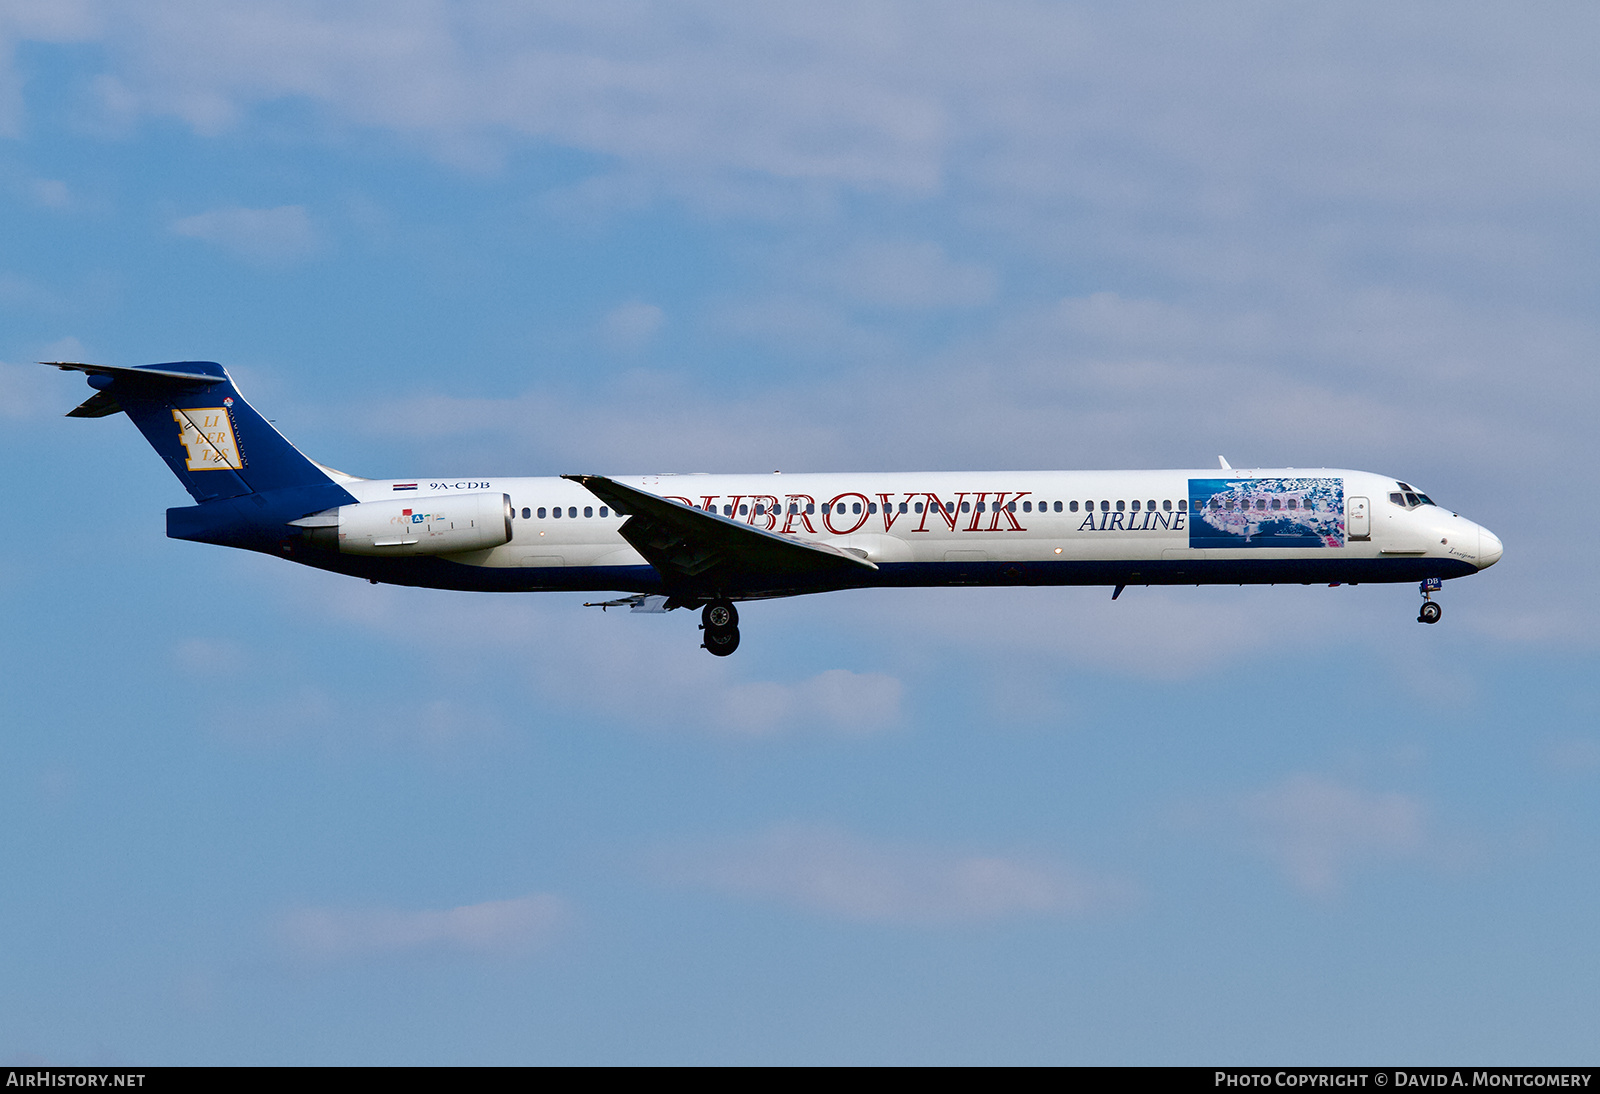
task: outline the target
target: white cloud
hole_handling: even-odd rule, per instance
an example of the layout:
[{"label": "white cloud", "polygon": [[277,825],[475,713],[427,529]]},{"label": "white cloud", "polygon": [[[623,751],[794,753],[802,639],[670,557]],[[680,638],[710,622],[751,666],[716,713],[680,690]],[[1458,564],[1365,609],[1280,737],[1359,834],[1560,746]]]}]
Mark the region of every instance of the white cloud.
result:
[{"label": "white cloud", "polygon": [[[510,657],[519,665],[517,681],[542,697],[539,709],[553,712],[574,710],[619,719],[646,731],[704,734],[733,741],[817,736],[849,738],[897,730],[904,725],[904,685],[895,675],[835,668],[794,679],[748,680],[749,657],[714,658],[699,649],[699,612],[684,610],[658,615],[581,608],[571,595],[466,597],[456,594],[370,585],[319,574],[277,572],[270,577],[275,588],[291,581],[293,610],[336,625],[353,626],[426,652],[431,678],[416,684],[417,699],[350,706],[312,690],[261,713],[262,736],[272,736],[271,727],[290,725],[301,731],[349,733],[351,727],[371,727],[368,734],[412,740],[436,749],[459,750],[505,734],[508,719],[476,699],[467,681],[479,679],[487,654],[497,666]],[[745,641],[761,643],[760,624],[746,620]],[[430,621],[425,629],[405,625],[420,612]],[[234,728],[255,724],[244,718]]]},{"label": "white cloud", "polygon": [[613,348],[627,352],[639,351],[658,334],[665,320],[665,313],[661,307],[641,301],[631,301],[615,307],[605,316],[605,339]]},{"label": "white cloud", "polygon": [[0,272],[0,306],[52,313],[64,311],[64,301],[55,292],[43,287],[33,280],[10,272]]},{"label": "white cloud", "polygon": [[1600,739],[1584,736],[1570,736],[1551,741],[1546,745],[1545,754],[1548,762],[1558,770],[1571,774],[1585,774],[1600,770]]},{"label": "white cloud", "polygon": [[902,684],[897,678],[880,673],[859,673],[834,668],[792,685],[768,681],[732,684],[720,690],[713,717],[713,726],[736,734],[765,735],[783,732],[821,731],[849,735],[877,732],[895,725],[901,720]]},{"label": "white cloud", "polygon": [[46,208],[58,210],[68,208],[73,202],[72,195],[68,186],[62,180],[44,179],[33,179],[28,187],[30,195],[37,204]]},{"label": "white cloud", "polygon": [[173,651],[173,663],[186,673],[216,676],[236,674],[249,664],[251,660],[241,645],[232,639],[216,633],[184,639],[178,642]]},{"label": "white cloud", "polygon": [[[504,710],[477,693],[464,693],[449,680],[410,685],[404,695],[366,695],[309,684],[285,691],[275,689],[224,719],[206,722],[206,728],[233,741],[258,743],[311,739],[336,750],[354,744],[384,748],[399,746],[421,750],[435,760],[456,760],[496,747],[507,735]],[[285,671],[283,664],[261,665],[260,659],[229,665],[210,660],[191,671],[222,671],[241,676],[251,670],[269,675]],[[180,648],[179,657],[195,657],[193,648]]]},{"label": "white cloud", "polygon": [[88,388],[55,382],[47,370],[34,363],[18,364],[0,361],[0,418],[15,420],[53,417],[65,413],[75,404],[71,401],[76,397],[80,401],[94,393]]},{"label": "white cloud", "polygon": [[171,221],[170,228],[175,234],[212,243],[238,256],[255,262],[271,264],[285,263],[309,256],[317,249],[318,239],[304,207],[297,204],[272,208],[256,209],[240,207],[220,208]]},{"label": "white cloud", "polygon": [[425,951],[445,951],[505,958],[525,957],[546,946],[573,917],[569,902],[553,894],[531,894],[523,897],[436,910],[302,908],[285,914],[276,925],[279,938],[294,955],[313,960],[333,960]]},{"label": "white cloud", "polygon": [[960,308],[988,303],[997,291],[998,281],[994,271],[981,265],[953,261],[940,244],[930,241],[882,241],[858,244],[842,254],[816,266],[812,275],[843,293],[847,299],[872,306],[911,309]]},{"label": "white cloud", "polygon": [[1425,807],[1416,798],[1398,793],[1369,793],[1316,776],[1296,775],[1279,784],[1247,796],[1237,803],[1237,813],[1252,844],[1280,867],[1297,887],[1313,895],[1327,896],[1339,891],[1349,871],[1375,862],[1414,858],[1427,851],[1430,841]]},{"label": "white cloud", "polygon": [[[281,0],[239,6],[179,0],[157,6],[108,0],[100,3],[12,5],[12,35],[33,40],[100,39],[131,110],[180,117],[204,132],[219,132],[257,104],[291,97],[311,101],[344,122],[386,128],[430,143],[444,155],[467,159],[516,139],[552,140],[650,168],[657,176],[754,174],[916,194],[965,185],[995,199],[993,215],[1050,208],[1066,234],[1083,231],[1086,206],[1116,214],[1185,211],[1237,222],[1295,195],[1317,202],[1393,202],[1421,210],[1481,211],[1485,192],[1502,204],[1540,191],[1576,201],[1592,190],[1600,167],[1590,147],[1570,134],[1592,131],[1597,109],[1586,92],[1593,41],[1583,20],[1562,21],[1573,33],[1553,34],[1539,21],[1508,22],[1492,5],[1270,10],[1102,9],[1024,2],[991,4],[820,2],[797,8],[690,2],[666,6],[616,0],[575,5],[426,0],[400,5],[356,2],[329,9]],[[44,19],[52,6],[74,14]]]},{"label": "white cloud", "polygon": [[659,877],[672,883],[776,901],[835,918],[865,922],[932,924],[976,923],[1018,917],[1080,914],[1127,901],[1130,892],[1124,884],[1086,876],[1053,861],[1034,857],[870,842],[833,827],[784,825],[750,838],[660,852],[653,862]]}]

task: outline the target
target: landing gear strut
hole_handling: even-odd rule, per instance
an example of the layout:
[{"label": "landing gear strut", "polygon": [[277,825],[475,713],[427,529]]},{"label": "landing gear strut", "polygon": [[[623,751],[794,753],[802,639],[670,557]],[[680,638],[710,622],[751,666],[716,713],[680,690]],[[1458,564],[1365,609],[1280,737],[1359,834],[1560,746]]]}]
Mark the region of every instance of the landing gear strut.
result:
[{"label": "landing gear strut", "polygon": [[702,611],[703,648],[717,656],[728,656],[738,648],[740,637],[738,626],[738,613],[732,602],[725,600],[715,600],[706,604]]},{"label": "landing gear strut", "polygon": [[1423,600],[1418,618],[1418,623],[1436,624],[1442,616],[1442,607],[1437,603],[1431,600],[1431,593],[1440,590],[1442,586],[1441,580],[1437,578],[1423,579],[1419,587]]}]

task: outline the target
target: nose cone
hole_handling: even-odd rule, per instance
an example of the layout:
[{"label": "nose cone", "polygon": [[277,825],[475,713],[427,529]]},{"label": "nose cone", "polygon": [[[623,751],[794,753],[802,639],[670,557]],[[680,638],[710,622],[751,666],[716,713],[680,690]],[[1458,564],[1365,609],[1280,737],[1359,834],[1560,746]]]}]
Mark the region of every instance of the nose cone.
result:
[{"label": "nose cone", "polygon": [[1499,561],[1503,553],[1503,546],[1500,539],[1488,530],[1480,526],[1478,530],[1479,538],[1479,546],[1477,564],[1480,569],[1486,568]]}]

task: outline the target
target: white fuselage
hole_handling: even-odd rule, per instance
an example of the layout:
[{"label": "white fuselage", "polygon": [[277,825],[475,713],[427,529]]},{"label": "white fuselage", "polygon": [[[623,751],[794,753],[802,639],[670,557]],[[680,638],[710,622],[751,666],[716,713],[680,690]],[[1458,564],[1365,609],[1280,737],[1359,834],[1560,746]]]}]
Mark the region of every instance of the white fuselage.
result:
[{"label": "white fuselage", "polygon": [[[1366,563],[1349,580],[1408,580],[1423,570],[1451,578],[1491,565],[1501,556],[1501,543],[1489,530],[1435,505],[1390,501],[1404,483],[1359,470],[1287,469],[1238,470],[872,473],[615,476],[615,481],[773,533],[836,546],[880,565],[893,579],[860,583],[941,584],[953,582],[950,569],[1008,562],[1026,568],[1022,584],[1102,583],[1125,570],[1129,582],[1294,580],[1294,572],[1270,564],[1290,561]],[[419,512],[438,499],[487,492],[507,495],[514,513],[512,538],[501,546],[449,556],[453,562],[472,567],[545,571],[527,587],[611,588],[601,572],[649,565],[618,533],[624,519],[583,486],[561,478],[438,478],[415,480],[354,480],[341,484],[361,502],[414,501]],[[596,584],[575,583],[576,571],[595,571]],[[1082,563],[1113,564],[1110,571]]]}]

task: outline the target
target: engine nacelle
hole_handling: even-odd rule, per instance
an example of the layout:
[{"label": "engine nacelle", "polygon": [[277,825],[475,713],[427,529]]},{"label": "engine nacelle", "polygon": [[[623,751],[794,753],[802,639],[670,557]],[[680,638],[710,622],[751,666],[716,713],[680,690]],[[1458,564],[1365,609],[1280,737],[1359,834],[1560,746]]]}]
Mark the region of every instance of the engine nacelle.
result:
[{"label": "engine nacelle", "polygon": [[487,492],[366,502],[342,506],[290,522],[304,529],[305,538],[314,546],[354,555],[389,556],[453,554],[496,547],[510,541],[513,531],[513,511],[509,494]]}]

